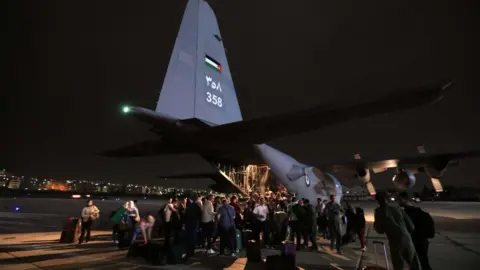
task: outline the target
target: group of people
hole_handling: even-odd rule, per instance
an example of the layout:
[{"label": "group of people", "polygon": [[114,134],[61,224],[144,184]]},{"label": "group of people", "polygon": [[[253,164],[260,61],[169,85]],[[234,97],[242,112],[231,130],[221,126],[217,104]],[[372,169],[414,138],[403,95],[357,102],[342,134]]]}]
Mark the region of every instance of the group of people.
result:
[{"label": "group of people", "polygon": [[[313,250],[317,250],[317,233],[330,240],[330,248],[341,254],[341,247],[359,237],[362,250],[366,251],[365,232],[366,223],[363,209],[358,207],[354,208],[348,202],[344,208],[336,201],[334,195],[330,196],[330,201],[318,199],[315,208],[307,198],[298,200],[291,196],[286,198],[279,196],[261,197],[249,200],[242,209],[236,196],[228,197],[201,196],[197,194],[192,198],[184,197],[179,200],[173,197],[159,210],[158,230],[165,235],[165,247],[170,248],[172,237],[175,243],[182,242],[187,248],[187,256],[194,255],[194,249],[200,246],[204,248],[207,254],[214,254],[214,243],[220,238],[219,254],[224,254],[227,249],[231,256],[236,256],[238,249],[236,237],[237,229],[251,230],[253,240],[262,240],[263,245],[267,247],[277,245],[286,240],[296,241],[297,250],[309,247]],[[431,269],[428,260],[428,239],[435,235],[434,225],[430,215],[419,208],[412,205],[406,193],[400,194],[399,204],[390,204],[388,194],[379,193],[375,196],[379,206],[375,211],[374,229],[381,234],[386,234],[389,241],[392,262],[394,269]],[[149,214],[142,219],[134,201],[129,201],[110,215],[114,223],[112,240],[118,244],[122,241],[128,245],[136,241],[141,232],[145,245],[151,238],[156,222],[155,218]],[[82,226],[79,244],[89,241],[92,223],[99,218],[100,210],[94,205],[92,200],[88,200],[82,211]],[[346,225],[346,232],[342,236],[342,225]]]},{"label": "group of people", "polygon": [[429,243],[428,239],[434,237],[435,233],[434,223],[432,218],[429,214],[418,207],[413,206],[406,192],[399,194],[399,204],[389,203],[389,196],[385,193],[377,193],[376,198],[379,206],[375,211],[374,229],[381,234],[386,234],[389,242],[391,259],[394,269],[429,270],[431,269],[428,258],[428,249]]},{"label": "group of people", "polygon": [[[140,218],[140,213],[138,209],[135,205],[134,201],[129,201],[117,210],[112,212],[110,217],[114,222],[112,235],[112,239],[115,244],[120,244],[124,246],[128,246],[132,243],[136,241],[138,235],[142,233],[144,244],[148,243],[152,236],[152,231],[155,224],[155,219],[152,215],[148,215],[143,218]],[[100,215],[100,211],[96,205],[94,205],[93,200],[87,200],[86,206],[82,209],[81,218],[81,233],[77,244],[81,244],[84,242],[89,242],[91,238],[91,229],[93,222],[99,219]]]},{"label": "group of people", "polygon": [[[281,196],[259,197],[250,199],[242,209],[236,196],[229,197],[215,197],[211,195],[204,197],[196,194],[195,198],[183,198],[180,202],[175,198],[169,199],[168,203],[160,210],[159,214],[163,221],[161,228],[165,236],[165,242],[168,247],[172,237],[175,243],[180,234],[187,234],[190,249],[199,246],[204,247],[207,254],[214,254],[213,244],[219,236],[220,240],[219,254],[223,254],[227,248],[234,257],[238,248],[236,244],[236,229],[251,231],[253,240],[261,241],[266,248],[280,244],[286,240],[295,241],[298,250],[310,247],[314,251],[318,250],[316,238],[319,231],[324,237],[331,240],[331,250],[335,249],[341,254],[341,246],[345,243],[342,233],[342,226],[345,222],[343,218],[346,211],[335,200],[335,196],[331,196],[329,202],[318,199],[316,207],[307,199],[297,199],[291,195],[286,198]],[[347,226],[347,230],[358,234],[363,249],[366,249],[365,240],[365,219],[362,208],[358,208],[356,212],[349,216],[350,221]]]},{"label": "group of people", "polygon": [[[357,236],[360,242],[362,252],[367,250],[366,243],[366,238],[365,234],[366,222],[363,209],[359,207],[354,208],[347,202],[344,208],[335,201],[335,196],[331,195],[329,201],[318,199],[316,207],[318,230],[325,239],[330,239],[330,247],[333,251],[335,249],[339,254],[343,254],[341,250],[343,246],[351,242],[355,242]],[[343,228],[346,224],[345,234],[343,234]]]}]

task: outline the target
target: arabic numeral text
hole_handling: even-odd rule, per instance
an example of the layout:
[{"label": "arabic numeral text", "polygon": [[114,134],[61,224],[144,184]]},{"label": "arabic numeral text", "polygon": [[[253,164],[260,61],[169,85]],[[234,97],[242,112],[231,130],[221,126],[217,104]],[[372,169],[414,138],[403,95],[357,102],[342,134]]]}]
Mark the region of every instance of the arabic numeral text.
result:
[{"label": "arabic numeral text", "polygon": [[223,107],[223,102],[222,98],[216,95],[211,93],[212,92],[206,92],[206,99],[205,99],[207,102],[212,104],[218,107]]}]

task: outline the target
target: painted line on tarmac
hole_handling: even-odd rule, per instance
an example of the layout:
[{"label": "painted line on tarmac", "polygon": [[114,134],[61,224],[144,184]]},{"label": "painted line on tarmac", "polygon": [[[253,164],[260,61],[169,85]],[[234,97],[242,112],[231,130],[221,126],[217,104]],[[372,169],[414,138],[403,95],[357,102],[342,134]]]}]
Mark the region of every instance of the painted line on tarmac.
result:
[{"label": "painted line on tarmac", "polygon": [[12,218],[31,217],[58,217],[63,215],[56,214],[38,213],[27,213],[9,212],[1,212],[0,210],[0,218],[4,217],[8,218]]}]

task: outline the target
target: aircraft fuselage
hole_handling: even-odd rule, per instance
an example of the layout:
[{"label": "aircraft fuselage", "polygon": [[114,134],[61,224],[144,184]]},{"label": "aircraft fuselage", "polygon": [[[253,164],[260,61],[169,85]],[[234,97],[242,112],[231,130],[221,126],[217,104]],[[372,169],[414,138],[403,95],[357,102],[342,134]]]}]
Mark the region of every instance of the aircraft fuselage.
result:
[{"label": "aircraft fuselage", "polygon": [[[304,198],[308,199],[314,204],[319,197],[323,200],[328,200],[330,195],[335,195],[337,200],[340,201],[342,196],[342,187],[339,181],[333,175],[324,173],[316,168],[300,163],[292,157],[266,144],[252,145],[269,167],[280,183],[286,187],[290,192],[295,193],[298,198]],[[154,132],[168,142],[185,148],[186,147],[203,156],[210,156],[221,153],[230,152],[238,146],[224,145],[206,140],[198,140],[198,138],[194,138],[195,130],[201,129],[181,122],[173,117],[160,115],[155,117]],[[147,115],[151,115],[149,111]]]}]

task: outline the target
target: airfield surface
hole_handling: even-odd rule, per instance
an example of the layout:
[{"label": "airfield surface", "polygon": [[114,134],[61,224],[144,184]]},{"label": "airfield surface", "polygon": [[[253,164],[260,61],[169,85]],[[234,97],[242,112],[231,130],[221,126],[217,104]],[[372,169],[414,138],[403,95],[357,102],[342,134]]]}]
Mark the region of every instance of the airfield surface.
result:
[{"label": "airfield surface", "polygon": [[[79,245],[58,243],[62,222],[66,217],[79,215],[85,201],[72,199],[24,199],[2,198],[0,202],[0,269],[171,269],[263,269],[261,265],[248,264],[245,258],[235,258],[215,256],[207,257],[200,252],[185,265],[161,266],[152,266],[140,260],[125,258],[126,251],[117,249],[110,241],[111,225],[108,219],[109,214],[124,202],[115,200],[95,202],[102,212],[100,220],[95,226],[94,240],[87,244]],[[477,269],[480,257],[480,203],[426,202],[417,204],[431,213],[436,220],[437,236],[431,240],[430,251],[430,260],[433,269]],[[318,238],[320,249],[319,253],[297,252],[297,265],[304,269],[356,269],[360,263],[367,265],[374,263],[372,240],[378,240],[388,242],[383,235],[378,235],[369,226],[368,233],[368,251],[362,254],[357,242],[345,247],[343,257],[331,252],[328,241]],[[138,207],[142,214],[156,213],[164,201],[146,200],[139,200]],[[361,206],[366,210],[367,220],[373,220],[374,202],[354,202],[354,206]],[[266,249],[262,252],[264,256],[278,253],[278,251]],[[383,265],[383,253],[378,247],[378,257]]]}]

